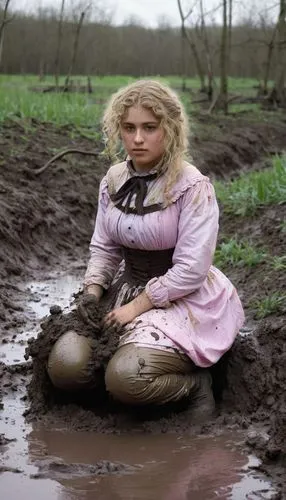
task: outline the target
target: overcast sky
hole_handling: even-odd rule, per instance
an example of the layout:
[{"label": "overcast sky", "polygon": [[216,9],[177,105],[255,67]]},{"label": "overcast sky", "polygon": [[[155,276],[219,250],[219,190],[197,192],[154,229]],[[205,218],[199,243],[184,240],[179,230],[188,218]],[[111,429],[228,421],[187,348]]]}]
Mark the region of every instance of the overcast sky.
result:
[{"label": "overcast sky", "polygon": [[[172,25],[177,25],[180,23],[180,19],[177,4],[177,0],[91,0],[94,7],[99,6],[104,11],[111,14],[113,24],[121,24],[129,18],[134,17],[140,19],[144,25],[153,27],[157,26],[159,17],[165,16]],[[46,6],[50,5],[58,9],[60,8],[61,0],[11,0],[11,7],[18,8],[28,11],[35,10],[36,6]],[[85,0],[66,0],[66,6],[73,4],[75,5],[81,1],[84,4]],[[188,0],[181,0],[187,3],[184,5],[189,5]],[[205,0],[208,2],[212,2],[215,0]]]},{"label": "overcast sky", "polygon": [[[164,18],[172,25],[180,25],[180,18],[177,4],[177,0],[66,0],[67,7],[72,4],[76,5],[81,2],[84,4],[91,3],[95,6],[101,7],[105,12],[110,13],[114,24],[121,24],[128,19],[132,18],[137,18],[141,20],[142,24],[149,27],[157,27],[158,21]],[[253,12],[258,12],[264,7],[266,8],[276,3],[275,0],[240,0],[234,3],[235,14],[234,19],[237,15],[244,16],[248,16],[252,5],[253,7]],[[61,0],[11,0],[11,7],[18,8],[30,12],[34,10],[39,6],[46,6],[50,5],[59,10],[61,2]],[[204,0],[205,11],[210,11],[221,4],[221,0]],[[199,4],[198,0],[180,0],[185,12],[195,3]],[[219,10],[215,15],[215,19],[220,22],[221,14]]]}]

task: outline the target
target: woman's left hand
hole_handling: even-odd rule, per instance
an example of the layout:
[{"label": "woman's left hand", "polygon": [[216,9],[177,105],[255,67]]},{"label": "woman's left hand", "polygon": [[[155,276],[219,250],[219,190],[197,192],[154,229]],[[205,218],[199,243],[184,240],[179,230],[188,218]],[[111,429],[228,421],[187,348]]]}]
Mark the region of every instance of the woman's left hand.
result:
[{"label": "woman's left hand", "polygon": [[132,321],[138,316],[143,313],[148,311],[153,308],[153,306],[145,291],[143,291],[140,295],[127,304],[115,309],[106,315],[104,319],[104,323],[108,326],[123,326]]},{"label": "woman's left hand", "polygon": [[137,314],[136,308],[133,303],[134,302],[131,302],[127,304],[116,309],[115,309],[106,315],[104,319],[104,323],[108,326],[123,326],[132,321],[136,318]]}]

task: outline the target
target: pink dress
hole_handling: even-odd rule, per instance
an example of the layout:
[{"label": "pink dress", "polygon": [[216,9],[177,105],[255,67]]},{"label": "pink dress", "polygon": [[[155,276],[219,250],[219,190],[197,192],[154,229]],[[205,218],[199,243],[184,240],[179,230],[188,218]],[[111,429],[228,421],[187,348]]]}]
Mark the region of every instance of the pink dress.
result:
[{"label": "pink dress", "polygon": [[[97,217],[90,247],[90,257],[84,281],[86,285],[99,284],[108,291],[122,273],[124,266],[122,259],[122,247],[134,249],[155,251],[174,248],[171,267],[162,275],[153,277],[146,285],[145,290],[154,306],[150,311],[143,313],[125,327],[125,332],[120,341],[120,345],[132,342],[145,346],[161,349],[175,349],[187,354],[197,366],[207,367],[217,362],[224,353],[230,348],[244,321],[244,312],[236,290],[227,277],[212,264],[217,239],[219,211],[213,187],[208,178],[204,176],[193,166],[184,162],[182,174],[171,191],[167,206],[164,206],[163,192],[165,180],[165,173],[148,182],[148,191],[144,201],[144,207],[161,203],[161,209],[140,215],[136,213],[126,213],[118,208],[112,200],[112,196],[133,176],[145,176],[132,170],[126,161],[110,168],[100,185]],[[128,294],[131,301],[144,287],[133,288],[127,283],[123,283],[118,290],[114,307],[119,307]],[[131,206],[135,207],[135,194],[131,200]]]}]

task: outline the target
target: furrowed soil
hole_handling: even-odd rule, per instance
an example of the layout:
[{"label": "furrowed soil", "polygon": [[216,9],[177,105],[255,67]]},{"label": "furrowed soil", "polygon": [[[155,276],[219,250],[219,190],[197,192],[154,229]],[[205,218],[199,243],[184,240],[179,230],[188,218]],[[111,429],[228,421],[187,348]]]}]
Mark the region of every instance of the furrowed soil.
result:
[{"label": "furrowed soil", "polygon": [[[190,412],[187,406],[141,411],[121,407],[110,402],[103,390],[95,405],[89,394],[73,398],[52,391],[45,369],[45,362],[51,345],[62,332],[75,322],[84,321],[75,307],[63,316],[58,306],[41,324],[38,318],[47,314],[46,304],[68,307],[72,297],[66,297],[66,285],[76,301],[88,258],[88,249],[96,213],[98,185],[109,165],[103,155],[88,156],[72,154],[58,160],[41,173],[36,172],[57,152],[69,148],[90,151],[101,151],[102,145],[82,136],[70,126],[61,127],[32,120],[28,121],[7,121],[0,126],[0,341],[3,347],[0,361],[1,399],[0,422],[11,422],[5,414],[11,400],[21,401],[26,419],[12,421],[9,436],[1,433],[0,450],[4,459],[0,472],[11,474],[10,483],[14,482],[13,473],[26,474],[19,466],[9,465],[15,438],[21,443],[20,432],[27,434],[28,426],[35,422],[44,426],[46,430],[58,428],[71,432],[80,431],[84,441],[87,431],[120,436],[142,433],[155,439],[164,439],[158,446],[163,448],[172,434],[218,438],[225,432],[243,433],[243,447],[261,460],[255,469],[268,475],[275,487],[275,497],[267,487],[260,498],[286,498],[286,369],[286,305],[282,304],[279,311],[262,320],[257,319],[255,303],[275,292],[285,293],[286,283],[285,268],[274,270],[266,260],[251,268],[227,266],[223,270],[237,287],[246,312],[246,323],[231,350],[213,369],[214,389],[217,401],[217,413],[213,420],[201,426],[192,426]],[[264,120],[256,120],[254,115],[239,117],[196,116],[191,146],[195,165],[212,179],[231,179],[243,172],[265,168],[272,154],[286,151],[286,119],[268,120],[266,112]],[[261,208],[251,217],[232,216],[221,211],[219,242],[235,236],[249,241],[272,256],[283,257],[286,253],[286,203]],[[69,478],[106,475],[131,474],[140,467],[117,462],[97,460],[95,465],[83,463],[66,464],[55,457],[33,462],[39,467],[30,477],[34,479],[52,479],[63,484]],[[113,344],[107,339],[94,340],[96,369],[102,370],[115,348],[116,331]],[[192,496],[189,490],[180,496],[159,493],[155,498],[170,499],[210,499],[210,494]],[[102,496],[72,496],[64,498],[153,498],[153,496],[120,496],[116,488]],[[23,356],[29,332],[40,332],[44,340],[41,345],[31,341],[27,353],[31,356],[26,362]],[[62,287],[53,294],[49,285],[60,276]],[[104,311],[98,310],[94,320],[99,321]],[[38,498],[38,493],[31,493],[30,498]],[[47,498],[62,498],[52,493]],[[258,498],[242,495],[233,498]],[[215,454],[208,459],[213,463]]]}]

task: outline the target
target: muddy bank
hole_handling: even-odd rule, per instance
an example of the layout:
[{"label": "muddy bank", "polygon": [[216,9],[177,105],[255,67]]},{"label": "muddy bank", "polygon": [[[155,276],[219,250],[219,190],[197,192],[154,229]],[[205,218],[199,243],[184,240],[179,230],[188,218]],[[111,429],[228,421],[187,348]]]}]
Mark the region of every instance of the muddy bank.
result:
[{"label": "muddy bank", "polygon": [[200,114],[194,118],[193,133],[191,150],[195,165],[206,175],[212,177],[228,179],[246,171],[261,168],[261,159],[269,157],[273,154],[278,154],[286,148],[286,142],[285,138],[286,128],[285,120],[277,118],[276,122],[268,120],[267,114],[259,122],[253,113],[250,113],[242,118],[236,114],[219,118],[215,115],[206,115]]},{"label": "muddy bank", "polygon": [[[275,259],[283,261],[286,255],[286,231],[281,230],[282,226],[286,219],[286,204],[279,206],[264,207],[252,216],[247,218],[224,215],[221,220],[219,242],[227,242],[228,239],[235,238],[237,242],[249,242],[256,251],[263,253],[265,257],[255,265],[239,265],[235,266],[230,263],[226,264],[222,270],[235,284],[243,303],[248,323],[252,324],[260,320],[259,315],[259,304],[264,301],[267,301],[276,294],[285,298],[286,280],[285,264],[280,266],[275,267],[274,263]],[[286,318],[286,299],[280,302],[279,310],[271,312],[270,319],[275,321],[277,317]]]}]

